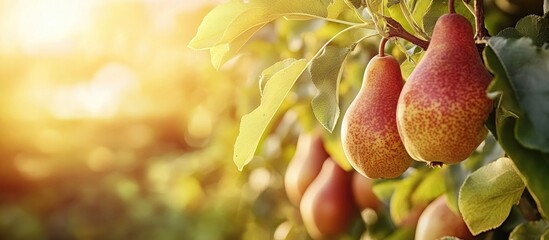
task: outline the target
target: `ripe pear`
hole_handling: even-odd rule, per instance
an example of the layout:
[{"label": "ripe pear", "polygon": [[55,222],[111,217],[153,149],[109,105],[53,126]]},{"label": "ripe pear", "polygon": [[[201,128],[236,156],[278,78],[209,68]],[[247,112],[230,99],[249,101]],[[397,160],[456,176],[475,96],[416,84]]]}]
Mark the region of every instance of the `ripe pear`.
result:
[{"label": "ripe pear", "polygon": [[383,208],[381,201],[377,197],[374,193],[372,189],[373,185],[373,180],[366,177],[359,173],[355,171],[353,174],[352,185],[352,189],[354,198],[356,203],[360,210],[371,209],[379,213]]},{"label": "ripe pear", "polygon": [[410,165],[412,161],[400,139],[395,119],[397,103],[401,90],[404,84],[399,63],[390,55],[378,56],[372,58],[366,68],[362,85],[357,95],[347,110],[342,121],[341,136],[343,149],[350,163],[356,171],[370,178],[394,178],[400,176]]},{"label": "ripe pear", "polygon": [[351,187],[352,173],[345,171],[329,157],[324,163],[319,174],[307,189],[304,194],[300,206],[300,212],[306,229],[310,236],[315,239],[328,238],[333,238],[346,231],[351,223],[354,214],[358,212],[355,207]]},{"label": "ripe pear", "polygon": [[298,207],[303,194],[307,188],[320,172],[323,163],[329,156],[323,146],[322,137],[320,133],[301,133],[299,137],[295,153],[287,168],[284,179],[286,193],[291,203]]},{"label": "ripe pear", "polygon": [[415,235],[415,239],[428,240],[432,240],[439,239],[446,236],[451,236],[466,240],[469,239],[473,239],[473,236],[467,227],[462,217],[458,214],[452,211],[448,206],[447,200],[446,196],[441,196],[428,205],[420,216],[418,221]]},{"label": "ripe pear", "polygon": [[492,101],[487,97],[486,90],[491,80],[491,76],[484,66],[473,39],[473,31],[471,25],[465,17],[451,12],[442,16],[437,20],[429,47],[423,58],[408,78],[400,96],[397,109],[397,125],[402,140],[410,156],[416,160],[423,161],[433,164],[453,164],[464,160],[473,152],[484,139],[487,133],[484,123],[492,108]]},{"label": "ripe pear", "polygon": [[413,207],[412,207],[406,216],[401,219],[393,219],[394,223],[400,227],[406,227],[410,228],[415,229],[418,223],[420,217],[423,212],[427,206],[428,204],[424,203],[426,204],[419,204]]}]

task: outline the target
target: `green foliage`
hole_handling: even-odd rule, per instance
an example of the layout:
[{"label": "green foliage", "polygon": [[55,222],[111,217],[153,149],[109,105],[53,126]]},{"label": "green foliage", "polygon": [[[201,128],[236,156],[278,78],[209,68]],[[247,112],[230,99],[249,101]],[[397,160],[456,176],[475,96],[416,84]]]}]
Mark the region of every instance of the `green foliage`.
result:
[{"label": "green foliage", "polygon": [[338,89],[342,74],[342,68],[352,48],[343,48],[335,46],[326,46],[320,55],[312,60],[311,66],[309,70],[311,74],[312,80],[318,90],[317,95],[313,98],[312,103],[313,112],[323,127],[332,132],[340,115]]},{"label": "green foliage", "polygon": [[242,117],[240,131],[235,143],[234,158],[235,163],[240,170],[248,163],[252,160],[262,135],[267,126],[282,103],[282,102],[296,81],[305,69],[308,62],[304,59],[299,60],[291,59],[287,59],[268,68],[263,73],[262,78],[266,83],[262,93],[261,105],[250,113]]},{"label": "green foliage", "polygon": [[240,49],[246,44],[255,33],[265,26],[265,24],[261,24],[263,25],[255,26],[247,30],[237,37],[228,43],[220,44],[215,46],[210,49],[211,61],[214,67],[217,69],[221,68],[221,66],[237,54]]},{"label": "green foliage", "polygon": [[422,51],[418,48],[414,48],[414,50],[412,54],[401,64],[401,69],[403,77],[406,80],[409,76],[415,67],[419,62],[423,56],[425,52],[426,51]]},{"label": "green foliage", "polygon": [[343,0],[339,1],[332,1],[329,5],[327,9],[328,13],[327,18],[331,19],[335,19],[342,18],[347,21],[355,23],[360,23],[364,22],[364,20],[361,15],[359,11],[355,6],[354,3],[351,2],[347,0]]},{"label": "green foliage", "polygon": [[504,29],[497,37],[491,38],[485,51],[485,58],[488,66],[495,75],[495,79],[489,89],[491,93],[500,96],[496,121],[497,133],[500,144],[513,161],[520,175],[536,201],[542,215],[547,217],[549,209],[549,193],[544,186],[543,176],[549,169],[549,144],[549,130],[545,124],[549,119],[549,106],[546,100],[549,95],[549,86],[545,78],[549,73],[549,51],[541,46],[547,41],[547,29],[549,25],[546,18],[534,16],[528,16],[518,22],[515,28]]},{"label": "green foliage", "polygon": [[548,16],[542,17],[535,15],[529,15],[519,20],[514,28],[507,28],[501,31],[497,36],[507,38],[518,39],[522,37],[527,37],[532,39],[534,45],[542,48],[544,44],[549,43],[549,20]]},{"label": "green foliage", "polygon": [[393,221],[397,223],[401,223],[408,215],[412,210],[414,206],[410,199],[413,193],[415,188],[417,188],[427,172],[425,171],[416,171],[409,176],[401,180],[395,188],[390,200],[390,214]]},{"label": "green foliage", "polygon": [[422,169],[414,172],[405,178],[401,180],[395,188],[390,201],[391,217],[395,222],[399,223],[403,221],[415,207],[424,206],[436,198],[444,193],[445,189],[443,173],[443,169],[434,169],[431,171],[427,171],[427,169]]},{"label": "green foliage", "polygon": [[509,237],[510,240],[520,240],[539,239],[543,239],[542,236],[546,236],[549,232],[549,225],[546,221],[540,220],[541,221],[523,223],[515,228],[511,233]]},{"label": "green foliage", "polygon": [[548,217],[549,201],[549,192],[547,189],[547,182],[544,176],[545,176],[549,170],[549,154],[542,154],[541,152],[525,148],[519,144],[513,133],[517,121],[510,116],[499,121],[498,132],[500,139],[500,144],[514,163],[523,181],[536,201],[539,211],[544,217]]},{"label": "green foliage", "polygon": [[475,235],[485,231],[499,227],[505,220],[509,214],[512,206],[517,204],[524,190],[525,186],[520,177],[516,172],[513,166],[513,162],[507,158],[501,158],[479,169],[471,174],[465,181],[460,189],[459,198],[459,208],[465,221],[471,232]]},{"label": "green foliage", "polygon": [[549,74],[549,50],[540,49],[532,44],[531,38],[510,39],[506,39],[499,37],[494,37],[489,40],[489,45],[504,68],[507,79],[515,97],[516,103],[520,108],[520,112],[515,113],[519,116],[515,132],[517,139],[523,145],[528,148],[535,149],[545,152],[549,152],[549,126],[546,124],[549,120],[549,105],[544,101],[549,95],[549,85],[545,84],[547,74]]},{"label": "green foliage", "polygon": [[384,238],[386,240],[397,240],[414,239],[415,235],[415,229],[411,227],[401,227],[403,228],[399,228],[395,231],[389,235]]},{"label": "green foliage", "polygon": [[[401,24],[403,29],[420,39],[429,40],[437,19],[448,12],[448,1],[424,0],[378,0],[356,1],[344,0],[270,1],[262,0],[238,1],[234,0],[219,6],[206,16],[190,46],[196,49],[210,49],[212,63],[217,68],[236,55],[257,32],[274,20],[282,17],[290,21],[313,20],[304,27],[288,24],[285,28],[277,23],[273,27],[280,39],[300,43],[291,47],[278,43],[269,51],[282,51],[278,55],[290,58],[278,62],[263,71],[259,81],[262,105],[242,118],[239,133],[234,148],[234,161],[240,170],[253,159],[270,124],[287,96],[291,96],[301,108],[310,102],[310,108],[299,113],[313,115],[325,131],[323,136],[325,147],[331,156],[345,169],[351,169],[342,151],[340,139],[340,116],[360,85],[361,76],[348,74],[357,62],[365,67],[367,62],[376,52],[377,39],[370,36],[387,36],[389,27],[385,19],[389,17]],[[483,55],[486,66],[495,77],[487,92],[495,101],[493,117],[487,123],[492,132],[483,143],[466,161],[439,169],[428,169],[416,164],[399,179],[376,181],[373,190],[388,207],[390,215],[379,213],[378,223],[367,223],[366,235],[392,239],[413,238],[413,231],[406,228],[396,228],[390,224],[402,222],[416,206],[424,206],[441,194],[447,194],[451,209],[460,211],[473,234],[492,232],[505,235],[517,224],[525,221],[514,206],[522,199],[525,187],[532,196],[543,219],[549,216],[549,193],[545,176],[549,171],[549,100],[549,49],[549,18],[531,15],[518,21],[515,27],[506,29],[487,40]],[[399,59],[404,80],[409,76],[425,52],[418,47],[400,40],[392,41],[387,49],[404,53]],[[520,224],[511,234],[511,239],[522,239],[533,231],[537,237],[544,234],[546,222]],[[455,1],[456,11],[467,18],[473,27],[476,22],[472,12],[472,1]],[[311,120],[311,116],[299,116]],[[316,128],[313,124],[306,129]]]},{"label": "green foliage", "polygon": [[319,1],[314,0],[300,1],[280,1],[258,0],[248,2],[237,0],[232,0],[218,6],[205,16],[200,26],[196,35],[188,45],[194,49],[206,49],[231,42],[236,38],[252,28],[263,25],[283,16],[301,16],[310,18],[310,15],[323,17],[327,15],[326,7]]}]

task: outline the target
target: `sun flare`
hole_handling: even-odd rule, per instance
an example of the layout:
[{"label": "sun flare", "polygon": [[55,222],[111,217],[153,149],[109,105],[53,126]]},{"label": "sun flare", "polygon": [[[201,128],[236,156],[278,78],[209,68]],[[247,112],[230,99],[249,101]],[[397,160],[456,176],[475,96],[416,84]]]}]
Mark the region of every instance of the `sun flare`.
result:
[{"label": "sun flare", "polygon": [[82,1],[60,0],[49,1],[43,0],[19,0],[17,1],[10,1],[6,4],[8,16],[4,16],[13,29],[13,33],[20,47],[29,52],[58,50],[70,47],[71,44],[70,39],[83,30],[90,21],[90,15],[92,8],[92,1],[86,0]]}]

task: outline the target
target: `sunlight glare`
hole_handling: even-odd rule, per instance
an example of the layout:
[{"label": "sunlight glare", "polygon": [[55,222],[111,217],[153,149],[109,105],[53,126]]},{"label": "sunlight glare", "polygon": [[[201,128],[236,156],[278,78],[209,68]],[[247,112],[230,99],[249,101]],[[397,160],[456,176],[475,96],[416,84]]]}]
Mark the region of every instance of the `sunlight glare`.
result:
[{"label": "sunlight glare", "polygon": [[120,64],[114,63],[110,63],[100,69],[92,81],[69,86],[60,86],[56,91],[50,107],[50,110],[54,116],[60,119],[93,118],[108,118],[112,117],[117,113],[120,102],[124,94],[137,84],[137,76],[128,68]]},{"label": "sunlight glare", "polygon": [[33,53],[40,52],[63,51],[70,50],[71,42],[71,37],[84,30],[87,25],[90,21],[91,5],[92,1],[88,0],[81,0],[77,1],[69,0],[18,0],[9,5],[14,16],[11,22],[16,29],[17,40],[22,48],[27,52]]}]

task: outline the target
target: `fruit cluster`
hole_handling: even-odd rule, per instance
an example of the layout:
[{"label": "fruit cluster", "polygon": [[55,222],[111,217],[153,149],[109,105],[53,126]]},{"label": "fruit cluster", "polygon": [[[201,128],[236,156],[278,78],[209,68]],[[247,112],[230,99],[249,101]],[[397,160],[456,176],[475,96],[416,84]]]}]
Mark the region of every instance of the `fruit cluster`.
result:
[{"label": "fruit cluster", "polygon": [[[373,180],[364,176],[356,171],[347,172],[343,169],[332,159],[324,149],[321,134],[302,133],[299,138],[296,152],[289,164],[284,179],[285,187],[288,198],[292,204],[299,208],[302,221],[309,235],[314,239],[333,239],[348,231],[354,220],[358,219],[359,213],[375,213],[375,218],[386,211],[384,204],[377,197],[372,190]],[[415,239],[438,239],[444,236],[453,236],[462,239],[469,239],[473,238],[461,216],[450,209],[445,196],[441,196],[428,205],[416,206],[404,219],[394,223],[400,227],[415,230]],[[369,224],[365,218],[365,223]]]},{"label": "fruit cluster", "polygon": [[475,45],[472,28],[467,18],[455,13],[450,13],[440,17],[436,23],[430,44],[423,58],[404,83],[398,62],[391,56],[385,56],[383,52],[384,41],[382,41],[379,54],[370,61],[366,69],[361,89],[345,114],[342,126],[342,144],[348,160],[357,171],[370,178],[392,178],[400,176],[411,164],[411,159],[426,162],[432,166],[457,163],[466,159],[486,137],[487,133],[484,123],[492,109],[492,101],[487,97],[486,90],[491,80],[491,76],[485,67]]},{"label": "fruit cluster", "polygon": [[[385,38],[381,42],[379,55],[374,57],[367,66],[361,88],[345,114],[341,131],[342,144],[346,156],[356,172],[346,172],[337,165],[323,149],[321,136],[304,134],[300,137],[296,154],[289,166],[285,178],[285,186],[289,198],[294,205],[299,206],[302,219],[309,234],[315,239],[331,237],[346,231],[353,217],[366,208],[372,209],[377,213],[384,211],[383,205],[372,191],[372,179],[399,177],[409,168],[413,160],[426,162],[432,166],[457,163],[466,159],[486,137],[487,132],[484,123],[492,108],[492,103],[485,93],[492,77],[485,68],[475,45],[472,27],[465,17],[452,12],[439,18],[435,26],[431,41],[423,58],[404,83],[399,64],[395,58],[384,54]],[[454,236],[463,239],[473,238],[460,215],[449,209],[446,197],[442,196],[430,203],[412,210],[409,217],[395,224],[415,229],[416,239],[437,239],[444,236]]]},{"label": "fruit cluster", "polygon": [[310,236],[316,239],[337,236],[348,229],[352,221],[358,214],[360,210],[368,208],[378,211],[382,208],[381,202],[376,197],[372,191],[372,180],[365,177],[355,172],[348,172],[341,168],[328,154],[324,148],[321,134],[316,133],[312,134],[302,133],[299,138],[296,152],[288,167],[284,178],[286,192],[290,202],[299,208],[303,222]]}]

